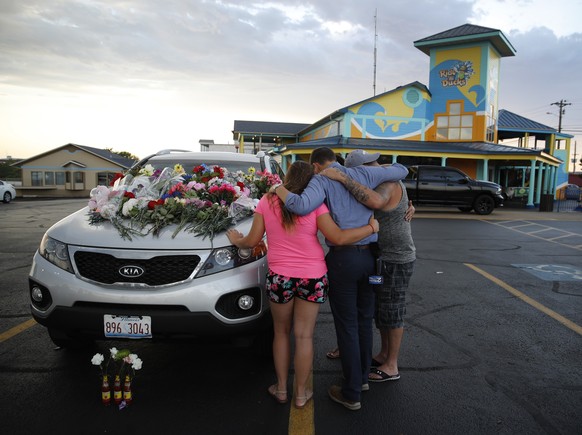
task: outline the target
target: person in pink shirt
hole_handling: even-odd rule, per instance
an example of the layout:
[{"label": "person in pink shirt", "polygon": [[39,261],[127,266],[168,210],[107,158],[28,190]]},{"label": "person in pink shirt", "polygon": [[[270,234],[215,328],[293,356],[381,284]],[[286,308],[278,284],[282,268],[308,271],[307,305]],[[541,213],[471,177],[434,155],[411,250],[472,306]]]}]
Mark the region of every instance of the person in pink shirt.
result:
[{"label": "person in pink shirt", "polygon": [[[261,198],[256,208],[250,233],[245,236],[235,229],[228,230],[226,234],[233,245],[242,248],[250,248],[260,243],[266,231],[269,246],[267,257],[269,267],[266,283],[266,291],[269,297],[274,326],[273,353],[277,382],[268,388],[269,393],[279,404],[288,402],[287,383],[291,352],[290,332],[293,326],[295,341],[294,367],[295,371],[295,406],[302,409],[312,397],[314,392],[306,387],[313,365],[313,334],[320,305],[326,301],[329,286],[324,252],[317,235],[319,229],[333,245],[345,245],[354,243],[379,231],[378,222],[372,217],[368,225],[343,231],[335,224],[325,203],[305,216],[298,216],[287,210],[275,193],[268,193]],[[313,168],[308,162],[297,161],[289,168],[283,185],[291,192],[300,194],[313,176]]]}]

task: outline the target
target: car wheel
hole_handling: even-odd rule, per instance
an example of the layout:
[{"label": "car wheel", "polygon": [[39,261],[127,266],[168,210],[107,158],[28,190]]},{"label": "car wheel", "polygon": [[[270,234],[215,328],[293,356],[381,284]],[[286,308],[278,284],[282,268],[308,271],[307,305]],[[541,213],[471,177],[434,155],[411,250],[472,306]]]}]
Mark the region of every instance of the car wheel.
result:
[{"label": "car wheel", "polygon": [[52,328],[48,328],[48,333],[52,341],[57,347],[65,349],[78,350],[85,349],[93,345],[93,341],[89,339],[85,339],[74,337],[69,335],[63,331]]},{"label": "car wheel", "polygon": [[12,199],[10,192],[5,192],[3,196],[3,202],[6,203],[10,203]]},{"label": "car wheel", "polygon": [[458,207],[458,209],[462,212],[466,213],[470,212],[473,208],[471,207]]},{"label": "car wheel", "polygon": [[482,195],[477,197],[474,203],[474,209],[476,214],[481,215],[487,215],[491,213],[495,207],[494,199],[487,195]]}]

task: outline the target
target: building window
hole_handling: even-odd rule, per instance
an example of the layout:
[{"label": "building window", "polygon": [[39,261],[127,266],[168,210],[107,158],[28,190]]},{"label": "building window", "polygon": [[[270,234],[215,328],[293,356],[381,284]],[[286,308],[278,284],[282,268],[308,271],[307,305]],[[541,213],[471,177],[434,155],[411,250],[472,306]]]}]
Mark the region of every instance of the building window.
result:
[{"label": "building window", "polygon": [[496,120],[494,114],[495,112],[493,104],[490,107],[486,122],[487,122],[486,140],[490,142],[494,142],[495,140]]},{"label": "building window", "polygon": [[437,140],[448,141],[465,141],[473,139],[473,114],[466,114],[462,112],[463,106],[461,102],[450,102],[448,105],[448,115],[437,115],[436,120]]},{"label": "building window", "polygon": [[65,185],[65,172],[56,172],[55,175],[56,183],[54,184],[59,185]]},{"label": "building window", "polygon": [[97,185],[109,186],[112,184],[113,180],[115,177],[116,173],[110,172],[99,172],[97,175]]},{"label": "building window", "polygon": [[44,175],[44,182],[45,186],[51,186],[55,185],[54,172],[45,172]]},{"label": "building window", "polygon": [[74,181],[76,184],[83,183],[84,181],[84,173],[82,172],[75,172],[74,175]]},{"label": "building window", "polygon": [[31,174],[31,185],[34,186],[43,186],[43,183],[42,172],[38,171],[32,171]]}]

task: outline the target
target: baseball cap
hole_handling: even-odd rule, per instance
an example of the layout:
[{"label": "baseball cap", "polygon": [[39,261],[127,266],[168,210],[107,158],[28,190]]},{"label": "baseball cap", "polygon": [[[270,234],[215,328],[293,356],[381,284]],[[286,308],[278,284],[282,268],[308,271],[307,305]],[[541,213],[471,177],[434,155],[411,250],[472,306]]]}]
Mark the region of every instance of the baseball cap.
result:
[{"label": "baseball cap", "polygon": [[380,157],[380,153],[375,153],[369,154],[364,150],[360,149],[356,149],[348,154],[345,160],[345,167],[354,167],[362,165],[376,161]]}]

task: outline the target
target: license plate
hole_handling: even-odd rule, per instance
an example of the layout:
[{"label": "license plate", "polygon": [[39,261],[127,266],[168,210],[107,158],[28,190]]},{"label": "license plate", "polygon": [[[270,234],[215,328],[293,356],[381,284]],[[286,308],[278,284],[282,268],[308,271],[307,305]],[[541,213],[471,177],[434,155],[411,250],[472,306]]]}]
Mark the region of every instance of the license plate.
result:
[{"label": "license plate", "polygon": [[108,315],[104,315],[104,331],[105,337],[118,338],[130,338],[135,339],[148,338],[152,338],[151,320],[151,316],[130,316]]}]

